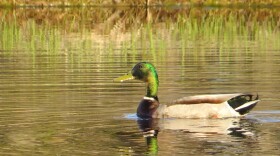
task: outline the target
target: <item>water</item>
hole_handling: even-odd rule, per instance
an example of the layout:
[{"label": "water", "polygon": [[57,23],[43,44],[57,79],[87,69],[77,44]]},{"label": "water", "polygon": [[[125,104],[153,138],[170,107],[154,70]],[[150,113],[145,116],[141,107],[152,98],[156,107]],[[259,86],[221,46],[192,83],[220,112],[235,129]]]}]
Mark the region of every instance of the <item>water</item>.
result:
[{"label": "water", "polygon": [[[64,21],[65,25],[43,18],[42,23],[36,22],[36,18],[22,19],[20,12],[25,10],[17,10],[16,20],[10,20],[9,15],[16,11],[4,9],[0,11],[5,13],[4,22],[1,26],[0,53],[0,151],[1,155],[143,155],[147,154],[170,155],[236,155],[278,155],[280,144],[279,130],[280,116],[279,87],[280,73],[279,67],[280,63],[280,49],[279,30],[276,26],[274,16],[268,16],[262,21],[250,21],[253,28],[249,30],[246,21],[241,19],[241,27],[237,30],[238,24],[229,26],[219,25],[223,23],[215,14],[208,18],[196,29],[197,20],[193,15],[189,15],[189,23],[184,23],[186,19],[183,9],[172,17],[182,16],[178,21],[155,21],[151,24],[135,19],[142,24],[130,24],[121,31],[121,22],[106,23],[105,19],[99,19],[99,22],[89,26],[91,19],[83,21],[70,20],[72,28],[68,30],[68,20]],[[122,83],[114,83],[113,79],[128,72],[137,61],[151,61],[157,68],[160,81],[159,98],[162,103],[167,103],[174,99],[189,95],[217,93],[257,92],[262,100],[257,106],[247,117],[240,119],[223,119],[219,120],[193,119],[180,119],[140,120],[136,117],[135,112],[138,103],[144,94],[144,83],[133,81]],[[122,16],[121,20],[130,19],[130,11],[112,10],[109,16],[117,14]],[[65,13],[65,10],[56,9],[47,11],[50,15],[54,12]],[[206,13],[224,12],[223,9],[211,10],[206,9]],[[203,12],[202,17],[205,11],[198,8],[189,12]],[[158,10],[150,10],[151,16],[154,17]],[[49,20],[55,23],[51,26],[44,22]],[[81,15],[89,16],[88,12],[84,10]],[[234,16],[228,16],[232,19],[226,23],[236,20]],[[262,12],[269,12],[266,10],[255,10]],[[166,15],[160,15],[164,17],[174,19]],[[235,10],[226,9],[236,14]],[[268,13],[274,14],[275,9]],[[72,10],[75,15],[77,10]],[[212,27],[211,23],[218,26]]]}]

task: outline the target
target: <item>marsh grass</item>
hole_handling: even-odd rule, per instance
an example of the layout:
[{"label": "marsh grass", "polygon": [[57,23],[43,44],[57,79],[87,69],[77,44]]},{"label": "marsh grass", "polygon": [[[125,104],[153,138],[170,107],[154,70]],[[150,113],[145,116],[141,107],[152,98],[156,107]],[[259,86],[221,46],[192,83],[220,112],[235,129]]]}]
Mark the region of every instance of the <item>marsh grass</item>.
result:
[{"label": "marsh grass", "polygon": [[248,0],[244,1],[238,0],[233,1],[231,0],[183,0],[185,1],[179,0],[113,0],[58,0],[30,0],[26,1],[18,0],[3,0],[0,2],[0,6],[11,7],[27,7],[25,6],[32,7],[71,7],[100,6],[156,6],[187,6],[185,5],[192,6],[214,6],[218,7],[222,6],[233,7],[267,7],[280,6],[280,0]]},{"label": "marsh grass", "polygon": [[[275,10],[262,9],[258,10],[230,9],[220,9],[206,10],[201,8],[195,9],[177,10],[173,10],[169,8],[167,10],[161,9],[149,10],[150,17],[149,21],[145,16],[146,10],[138,10],[133,10],[107,10],[99,12],[95,10],[94,15],[91,10],[85,10],[76,12],[76,9],[64,11],[58,10],[48,11],[48,15],[44,17],[39,15],[41,11],[45,14],[46,10],[26,10],[23,17],[20,10],[19,12],[9,11],[2,12],[0,27],[0,48],[5,54],[10,56],[25,55],[32,57],[32,61],[36,61],[36,56],[47,55],[53,56],[60,55],[64,55],[73,62],[77,59],[90,59],[89,56],[99,61],[106,58],[101,56],[107,56],[113,59],[115,54],[121,53],[123,57],[117,58],[128,62],[128,57],[132,57],[134,61],[144,57],[157,61],[164,59],[169,59],[174,55],[180,55],[183,63],[186,57],[203,58],[206,51],[213,50],[213,55],[218,55],[222,59],[230,59],[232,55],[242,55],[237,49],[246,49],[246,56],[261,55],[265,55],[265,49],[279,50],[280,37],[280,14]],[[33,17],[26,18],[26,14]],[[37,15],[34,11],[39,12]]]}]

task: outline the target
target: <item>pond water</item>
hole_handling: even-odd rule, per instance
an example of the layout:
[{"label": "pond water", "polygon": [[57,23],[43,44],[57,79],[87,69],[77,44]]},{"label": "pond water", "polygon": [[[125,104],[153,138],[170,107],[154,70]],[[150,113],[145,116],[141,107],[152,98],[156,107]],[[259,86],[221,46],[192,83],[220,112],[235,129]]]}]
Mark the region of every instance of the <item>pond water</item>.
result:
[{"label": "pond water", "polygon": [[[110,8],[103,9],[93,8],[54,8],[50,9],[30,8],[20,8],[16,9],[1,9],[0,42],[0,155],[143,155],[147,154],[170,155],[280,155],[280,84],[280,48],[279,9],[270,9],[192,8],[152,8],[148,9]],[[221,93],[253,92],[260,96],[261,101],[249,115],[241,119],[178,119],[138,120],[135,114],[138,103],[144,95],[145,86],[142,82],[134,81],[114,84],[113,79],[128,72],[138,61],[149,61],[156,66],[160,79],[159,98],[162,103],[167,103],[174,99],[189,95]]]}]

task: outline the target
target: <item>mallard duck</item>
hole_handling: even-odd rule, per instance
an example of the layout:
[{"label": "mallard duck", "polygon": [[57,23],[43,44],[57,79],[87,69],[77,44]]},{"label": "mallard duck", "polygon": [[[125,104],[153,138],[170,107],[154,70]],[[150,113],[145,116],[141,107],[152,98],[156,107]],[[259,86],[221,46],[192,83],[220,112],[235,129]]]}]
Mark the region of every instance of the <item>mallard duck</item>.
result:
[{"label": "mallard duck", "polygon": [[151,63],[145,62],[138,62],[132,69],[129,73],[113,80],[116,81],[121,82],[135,79],[140,80],[146,83],[146,94],[140,102],[137,109],[137,116],[141,118],[220,118],[237,117],[246,115],[249,111],[253,109],[259,101],[257,94],[256,97],[252,94],[248,93],[222,94],[200,95],[184,97],[179,99],[175,100],[167,105],[159,103],[159,99],[157,95],[159,83],[158,76],[157,72],[155,68]]}]

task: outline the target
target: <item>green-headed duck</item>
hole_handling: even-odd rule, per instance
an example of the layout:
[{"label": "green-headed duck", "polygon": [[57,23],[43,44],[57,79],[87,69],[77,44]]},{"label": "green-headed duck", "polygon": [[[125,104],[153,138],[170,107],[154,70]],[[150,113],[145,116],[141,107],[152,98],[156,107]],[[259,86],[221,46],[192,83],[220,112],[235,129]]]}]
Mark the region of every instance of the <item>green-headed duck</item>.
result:
[{"label": "green-headed duck", "polygon": [[255,96],[249,93],[221,94],[200,95],[184,97],[176,100],[167,105],[159,103],[159,100],[157,95],[159,83],[158,76],[157,72],[155,68],[151,63],[145,62],[138,62],[132,69],[128,74],[115,79],[113,80],[116,81],[121,82],[134,79],[144,81],[146,84],[146,94],[140,102],[137,111],[137,116],[141,118],[218,118],[237,117],[246,115],[249,111],[253,109],[259,101],[258,96],[255,98],[252,97]]}]

